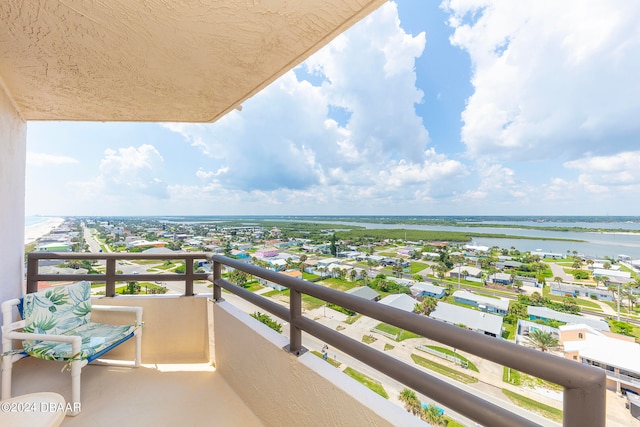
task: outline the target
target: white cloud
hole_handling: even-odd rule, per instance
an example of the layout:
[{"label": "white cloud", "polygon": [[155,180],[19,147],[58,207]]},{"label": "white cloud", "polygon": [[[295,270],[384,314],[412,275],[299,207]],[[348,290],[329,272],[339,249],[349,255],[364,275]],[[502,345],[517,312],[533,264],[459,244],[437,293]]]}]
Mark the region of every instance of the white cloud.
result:
[{"label": "white cloud", "polygon": [[38,167],[43,166],[47,167],[52,166],[57,166],[73,164],[77,164],[78,160],[72,157],[63,155],[57,155],[44,153],[34,152],[27,152],[27,165],[32,166]]},{"label": "white cloud", "polygon": [[450,23],[455,30],[450,42],[469,52],[474,67],[472,81],[475,90],[462,114],[463,121],[462,138],[472,156],[488,156],[499,159],[517,159],[522,160],[552,158],[576,159],[587,153],[594,155],[608,155],[635,147],[640,126],[640,85],[636,84],[640,71],[640,25],[640,3],[621,0],[567,1],[536,1],[524,2],[476,0],[449,0],[442,5],[453,15]]},{"label": "white cloud", "polygon": [[595,156],[567,162],[563,165],[567,168],[580,171],[578,181],[585,190],[591,193],[615,193],[619,196],[625,197],[630,195],[635,197],[640,189],[640,170],[637,165],[640,164],[640,151],[635,151],[631,152],[624,152],[609,156]]},{"label": "white cloud", "polygon": [[159,178],[164,160],[155,147],[148,144],[143,144],[137,148],[132,146],[116,150],[110,149],[105,150],[104,157],[100,163],[98,177],[92,181],[75,184],[76,188],[80,189],[87,198],[95,197],[95,193],[107,197],[114,196],[127,203],[138,202],[141,200],[132,198],[141,196],[156,199],[163,199],[168,197],[167,185]]},{"label": "white cloud", "polygon": [[[427,148],[430,137],[414,107],[422,101],[423,94],[416,86],[415,61],[423,52],[426,41],[424,32],[412,37],[401,28],[395,3],[388,3],[310,58],[295,71],[291,71],[245,103],[241,112],[233,111],[211,125],[166,124],[166,128],[179,133],[211,159],[209,171],[200,170],[195,174],[206,183],[202,190],[216,188],[218,199],[231,202],[239,196],[247,206],[297,206],[303,201],[307,212],[314,212],[313,204],[331,203],[334,212],[337,205],[356,213],[365,208],[359,200],[374,198],[369,209],[402,200],[413,203],[441,196],[459,185],[454,178],[466,176],[468,172],[463,164]],[[183,187],[176,187],[171,190],[181,194]],[[313,83],[305,79],[305,75],[314,76]]]}]

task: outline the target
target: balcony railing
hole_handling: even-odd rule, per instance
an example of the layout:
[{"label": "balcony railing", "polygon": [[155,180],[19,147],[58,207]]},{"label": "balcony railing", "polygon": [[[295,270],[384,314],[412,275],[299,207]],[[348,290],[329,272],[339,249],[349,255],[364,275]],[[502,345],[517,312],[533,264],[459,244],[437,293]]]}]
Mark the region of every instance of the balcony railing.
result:
[{"label": "balcony railing", "polygon": [[[453,385],[322,325],[302,315],[302,294],[308,295],[348,309],[497,363],[560,385],[564,387],[563,410],[563,426],[604,426],[606,417],[605,404],[605,373],[599,369],[437,321],[421,315],[410,313],[305,281],[284,275],[220,255],[200,254],[181,254],[159,255],[124,254],[30,253],[28,260],[28,293],[37,290],[37,281],[77,280],[104,281],[111,284],[107,295],[115,296],[115,282],[142,280],[186,281],[185,295],[193,295],[193,280],[204,279],[207,275],[193,273],[193,260],[207,258],[213,261],[213,299],[218,301],[222,300],[222,288],[290,323],[288,351],[299,356],[305,351],[302,345],[302,331],[308,333],[422,394],[483,425],[500,426],[534,426],[534,422],[460,389]],[[288,308],[227,281],[221,276],[224,265],[290,288],[290,301]],[[103,275],[39,275],[38,270],[38,259],[87,259],[107,261],[107,273]],[[186,274],[152,274],[124,275],[115,273],[115,262],[119,259],[184,259],[187,265]]]},{"label": "balcony railing", "polygon": [[640,379],[623,374],[618,373],[609,371],[605,371],[607,376],[608,377],[612,379],[618,380],[637,387],[640,387]]},{"label": "balcony railing", "polygon": [[[184,295],[193,296],[193,285],[195,280],[208,280],[210,275],[206,273],[194,273],[194,260],[207,260],[207,253],[146,254],[124,253],[84,253],[62,252],[33,252],[28,254],[27,263],[27,293],[38,291],[38,281],[76,281],[85,280],[93,282],[105,282],[105,295],[109,297],[115,296],[116,282],[141,281],[185,281]],[[39,260],[81,260],[106,261],[106,272],[102,274],[39,274]],[[127,260],[177,260],[185,262],[185,273],[137,274],[118,274],[116,268],[117,262]]]}]

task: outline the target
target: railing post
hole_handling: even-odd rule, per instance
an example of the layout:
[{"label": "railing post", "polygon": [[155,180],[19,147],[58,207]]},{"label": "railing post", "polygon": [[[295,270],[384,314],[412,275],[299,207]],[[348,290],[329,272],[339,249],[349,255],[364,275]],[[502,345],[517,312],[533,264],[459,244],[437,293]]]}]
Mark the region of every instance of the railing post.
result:
[{"label": "railing post", "polygon": [[106,269],[105,292],[106,297],[115,297],[116,291],[115,292],[116,276],[116,258],[106,257]]},{"label": "railing post", "polygon": [[216,284],[216,281],[222,278],[222,274],[221,273],[222,269],[222,265],[219,262],[213,261],[213,277],[214,281],[213,288],[213,299],[216,301],[220,301],[222,300],[221,293],[221,287]]},{"label": "railing post", "polygon": [[299,356],[303,353],[302,342],[302,330],[296,326],[297,322],[297,319],[301,317],[302,303],[301,293],[300,292],[290,288],[290,317],[289,321],[290,331],[289,330],[290,337],[289,352]]},{"label": "railing post", "polygon": [[185,261],[185,296],[193,296],[194,273],[193,264],[193,258],[186,258]]},{"label": "railing post", "polygon": [[588,387],[574,388],[576,389],[565,388],[563,395],[563,427],[596,426],[606,426],[606,376],[603,370],[601,382],[595,382]]},{"label": "railing post", "polygon": [[27,288],[26,293],[33,293],[38,291],[38,282],[37,277],[39,270],[39,260],[30,254],[29,253],[27,263]]}]

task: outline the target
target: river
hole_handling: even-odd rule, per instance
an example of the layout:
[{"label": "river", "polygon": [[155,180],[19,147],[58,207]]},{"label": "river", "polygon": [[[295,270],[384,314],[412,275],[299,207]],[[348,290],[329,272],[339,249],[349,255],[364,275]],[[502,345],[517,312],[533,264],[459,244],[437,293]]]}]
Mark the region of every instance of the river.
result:
[{"label": "river", "polygon": [[[387,224],[341,221],[327,221],[327,223],[358,226],[370,229],[404,229],[450,231],[502,234],[542,238],[582,240],[585,242],[570,242],[549,240],[486,238],[479,237],[472,240],[471,245],[497,246],[501,248],[509,248],[513,246],[520,251],[534,251],[538,250],[564,254],[575,251],[583,255],[599,258],[608,257],[615,258],[620,255],[626,255],[636,259],[640,259],[640,233],[636,233],[578,232],[554,231],[531,229],[499,228],[500,223],[487,221],[482,223],[497,225],[493,227],[473,227],[396,224]],[[640,229],[640,224],[632,223],[555,223],[515,222],[511,221],[503,223],[527,226],[549,226],[605,228]],[[316,219],[312,222],[325,222]]]}]

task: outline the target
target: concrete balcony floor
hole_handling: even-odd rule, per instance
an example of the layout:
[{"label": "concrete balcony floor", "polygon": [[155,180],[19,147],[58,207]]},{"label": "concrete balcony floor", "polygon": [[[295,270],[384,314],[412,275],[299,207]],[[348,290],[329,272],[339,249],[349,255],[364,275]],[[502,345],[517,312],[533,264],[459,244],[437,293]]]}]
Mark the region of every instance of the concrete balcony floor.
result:
[{"label": "concrete balcony floor", "polygon": [[[187,364],[144,364],[138,368],[91,364],[82,369],[82,413],[75,417],[66,417],[61,425],[65,427],[82,426],[158,426],[180,425],[189,426],[264,426],[229,386],[221,375],[208,363],[191,363]],[[69,402],[71,395],[71,380],[69,371],[61,372],[62,363],[40,360],[28,357],[19,361],[14,365],[12,396],[44,391],[58,392]]]}]

